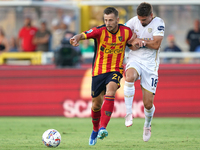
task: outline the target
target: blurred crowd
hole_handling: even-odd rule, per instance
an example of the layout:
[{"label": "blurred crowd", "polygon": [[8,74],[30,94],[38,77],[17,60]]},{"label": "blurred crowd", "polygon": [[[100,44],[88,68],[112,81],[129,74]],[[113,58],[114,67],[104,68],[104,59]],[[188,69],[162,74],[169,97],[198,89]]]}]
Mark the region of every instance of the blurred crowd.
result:
[{"label": "blurred crowd", "polygon": [[[34,26],[32,23],[33,21],[31,17],[24,17],[24,25],[19,29],[17,37],[12,36],[8,39],[6,38],[6,34],[3,28],[0,28],[0,54],[3,52],[35,52],[39,51],[44,52],[53,52],[55,56],[53,59],[54,63],[59,66],[66,65],[70,65],[66,63],[68,59],[72,66],[77,66],[81,63],[92,63],[91,59],[83,59],[82,55],[89,53],[94,53],[94,45],[92,41],[86,40],[81,43],[79,47],[74,48],[69,46],[69,40],[75,33],[69,30],[69,26],[73,19],[71,16],[65,15],[61,12],[59,12],[56,18],[52,19],[51,25],[50,26],[45,19],[41,19],[39,26]],[[188,52],[200,52],[200,23],[198,19],[194,20],[193,28],[188,31],[187,35],[185,35],[185,43],[187,43],[189,47]],[[162,49],[163,52],[182,52],[180,46],[176,44],[176,35],[171,34],[167,36],[167,46]],[[165,58],[161,59],[162,63],[183,63],[184,60],[181,58]],[[200,58],[194,59],[191,62],[200,63]],[[51,30],[47,27],[51,26]],[[72,55],[74,59],[72,61]]]},{"label": "blurred crowd", "polygon": [[[188,52],[200,52],[200,23],[199,19],[195,19],[193,24],[193,28],[189,30],[186,36],[186,43],[188,44],[189,48]],[[183,52],[183,51],[176,43],[175,35],[171,34],[167,36],[167,41],[168,45],[165,47],[163,51],[166,52]],[[184,59],[180,58],[166,58],[162,60],[162,63],[183,63],[185,61],[189,61],[189,63],[200,63],[200,58],[195,58],[187,60],[189,59],[187,58]]]},{"label": "blurred crowd", "polygon": [[[82,59],[82,54],[90,52],[94,52],[94,46],[91,45],[89,41],[86,40],[85,42],[81,43],[79,47],[71,47],[69,40],[71,37],[75,35],[75,33],[69,30],[69,26],[72,21],[73,18],[67,15],[64,15],[62,11],[58,11],[58,16],[57,14],[56,18],[52,19],[51,25],[51,29],[48,28],[49,25],[45,19],[41,19],[40,21],[40,25],[38,26],[34,26],[32,22],[33,22],[32,18],[28,16],[24,18],[24,22],[22,27],[19,29],[17,37],[14,37],[14,36],[9,39],[6,38],[5,32],[3,28],[0,28],[0,54],[3,52],[39,52],[37,51],[44,52],[53,52],[55,56],[54,57],[52,61],[57,65],[60,66],[67,66],[65,65],[74,66],[78,66],[79,64],[84,62],[83,57]],[[73,61],[71,59],[74,57]]]}]

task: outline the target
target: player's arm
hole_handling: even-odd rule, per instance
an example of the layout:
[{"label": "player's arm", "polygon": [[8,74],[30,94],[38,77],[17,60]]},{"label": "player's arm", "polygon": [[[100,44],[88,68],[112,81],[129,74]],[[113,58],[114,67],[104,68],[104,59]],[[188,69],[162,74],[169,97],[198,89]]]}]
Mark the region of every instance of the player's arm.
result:
[{"label": "player's arm", "polygon": [[78,34],[74,36],[70,39],[70,44],[73,46],[79,46],[79,42],[80,40],[84,40],[85,39],[85,35],[82,33],[80,34]]},{"label": "player's arm", "polygon": [[164,36],[154,36],[153,38],[155,39],[151,40],[145,40],[137,38],[132,42],[132,44],[135,48],[139,48],[138,49],[142,47],[146,47],[150,49],[153,49],[158,50],[161,44],[163,37]]},{"label": "player's arm", "polygon": [[128,46],[130,50],[135,50],[139,49],[139,47],[135,45],[132,44]]},{"label": "player's arm", "polygon": [[129,47],[131,50],[136,50],[140,48],[145,46],[146,45],[146,41],[145,43],[144,40],[137,38],[136,38],[132,41],[131,45],[133,46]]},{"label": "player's arm", "polygon": [[153,40],[142,40],[145,42],[142,42],[144,46],[150,49],[153,49],[158,50],[160,47],[161,43],[163,39],[163,36],[155,36],[154,35]]},{"label": "player's arm", "polygon": [[153,34],[153,39],[151,40],[143,40],[142,42],[144,46],[150,49],[158,50],[160,47],[161,43],[163,39],[164,33],[165,25],[162,19],[161,18],[159,22],[162,23],[158,25],[157,28],[154,29]]},{"label": "player's arm", "polygon": [[127,41],[127,46],[130,47],[128,48],[132,50],[136,50],[139,48],[137,47],[136,46],[131,43],[133,43],[136,38],[137,40],[137,35],[134,31],[133,29],[132,31],[132,35],[131,39]]}]

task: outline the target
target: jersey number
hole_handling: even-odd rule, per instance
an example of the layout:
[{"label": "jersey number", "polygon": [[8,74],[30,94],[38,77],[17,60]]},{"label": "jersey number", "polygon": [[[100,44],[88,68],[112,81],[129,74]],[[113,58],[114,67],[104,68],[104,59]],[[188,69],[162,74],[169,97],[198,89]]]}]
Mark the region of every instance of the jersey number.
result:
[{"label": "jersey number", "polygon": [[112,79],[117,80],[118,80],[119,83],[121,77],[116,74],[113,74],[113,75]]},{"label": "jersey number", "polygon": [[152,80],[152,87],[156,87],[157,85],[158,79],[151,78]]}]

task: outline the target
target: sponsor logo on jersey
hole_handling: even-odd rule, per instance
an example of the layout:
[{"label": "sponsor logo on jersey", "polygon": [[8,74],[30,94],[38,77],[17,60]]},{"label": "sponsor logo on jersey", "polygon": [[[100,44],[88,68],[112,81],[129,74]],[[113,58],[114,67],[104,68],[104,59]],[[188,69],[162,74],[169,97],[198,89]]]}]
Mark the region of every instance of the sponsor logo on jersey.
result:
[{"label": "sponsor logo on jersey", "polygon": [[87,31],[86,30],[86,34],[90,33],[94,30],[91,29]]},{"label": "sponsor logo on jersey", "polygon": [[151,33],[152,32],[152,28],[148,28],[148,32]]},{"label": "sponsor logo on jersey", "polygon": [[105,49],[104,52],[110,54],[116,54],[124,52],[123,51],[123,49]]},{"label": "sponsor logo on jersey", "polygon": [[164,32],[164,26],[158,26],[157,30],[158,29],[160,31],[162,31],[163,30]]}]

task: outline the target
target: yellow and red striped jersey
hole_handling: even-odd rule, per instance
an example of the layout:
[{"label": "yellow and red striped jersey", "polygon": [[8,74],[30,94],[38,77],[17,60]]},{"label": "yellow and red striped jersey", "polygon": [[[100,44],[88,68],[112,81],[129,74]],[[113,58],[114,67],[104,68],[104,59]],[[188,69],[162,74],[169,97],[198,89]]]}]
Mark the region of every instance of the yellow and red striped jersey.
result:
[{"label": "yellow and red striped jersey", "polygon": [[118,30],[116,33],[112,33],[107,30],[105,25],[93,28],[87,31],[83,32],[84,35],[86,39],[94,38],[95,42],[95,51],[93,60],[92,75],[93,76],[99,75],[104,73],[117,71],[123,74],[123,62],[125,53],[125,49],[127,41],[132,38],[132,32],[130,28],[125,26],[121,24],[118,25]]}]

